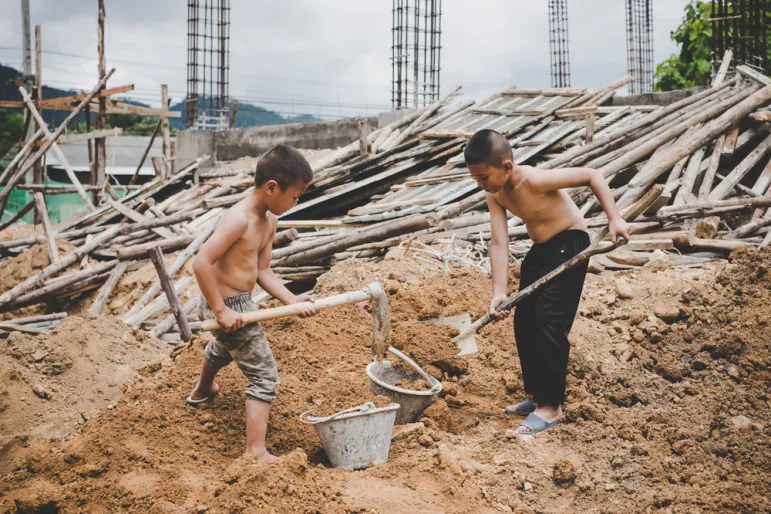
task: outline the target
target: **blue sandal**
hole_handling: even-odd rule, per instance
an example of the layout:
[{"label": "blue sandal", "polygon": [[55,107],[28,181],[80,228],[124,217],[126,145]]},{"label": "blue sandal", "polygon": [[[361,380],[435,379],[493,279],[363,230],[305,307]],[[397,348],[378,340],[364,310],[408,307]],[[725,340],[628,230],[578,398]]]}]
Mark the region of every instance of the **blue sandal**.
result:
[{"label": "blue sandal", "polygon": [[544,420],[533,413],[530,413],[523,421],[520,426],[525,428],[530,431],[525,433],[519,435],[534,435],[549,429],[556,425],[558,420],[549,423]]},{"label": "blue sandal", "polygon": [[537,408],[532,399],[529,398],[525,400],[514,405],[508,406],[503,410],[507,414],[519,416],[526,416],[533,412]]}]

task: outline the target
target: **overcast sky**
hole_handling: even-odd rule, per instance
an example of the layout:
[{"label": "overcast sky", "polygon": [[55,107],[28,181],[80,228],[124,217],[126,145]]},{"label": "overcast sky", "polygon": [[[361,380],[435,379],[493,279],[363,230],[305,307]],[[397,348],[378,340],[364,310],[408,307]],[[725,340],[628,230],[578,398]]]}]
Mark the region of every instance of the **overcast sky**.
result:
[{"label": "overcast sky", "polygon": [[[287,114],[306,113],[328,117],[357,114],[371,114],[391,108],[391,0],[231,0],[230,96]],[[442,18],[441,85],[443,93],[461,84],[467,97],[479,98],[514,83],[519,87],[550,87],[547,0],[444,0]],[[186,89],[187,2],[180,0],[106,0],[106,51],[108,67],[118,68],[109,85],[136,84],[132,97],[157,106],[160,101],[160,83],[168,83],[173,102],[184,98]],[[31,0],[31,25],[42,24],[43,82],[48,85],[64,88],[91,89],[97,78],[97,0]],[[624,9],[624,0],[568,0],[572,86],[600,87],[627,73]],[[677,50],[669,36],[681,20],[687,0],[654,0],[654,56],[657,63]],[[0,62],[21,69],[21,0],[5,0],[0,21]]]}]

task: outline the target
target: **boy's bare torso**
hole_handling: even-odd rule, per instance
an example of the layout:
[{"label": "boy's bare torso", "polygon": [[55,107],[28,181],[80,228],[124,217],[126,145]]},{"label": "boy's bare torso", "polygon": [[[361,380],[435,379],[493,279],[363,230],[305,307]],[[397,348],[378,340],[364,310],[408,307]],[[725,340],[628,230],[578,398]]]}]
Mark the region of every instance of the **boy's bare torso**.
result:
[{"label": "boy's bare torso", "polygon": [[221,296],[224,298],[253,290],[259,276],[258,260],[261,252],[265,251],[271,241],[277,222],[277,218],[269,212],[264,220],[251,211],[249,202],[246,198],[231,208],[231,212],[245,219],[247,223],[246,229],[239,239],[228,248],[225,252],[214,264],[215,275]]},{"label": "boy's bare torso", "polygon": [[505,187],[493,196],[499,205],[524,221],[529,235],[534,242],[539,243],[547,241],[561,232],[572,229],[579,230],[587,230],[587,226],[580,211],[565,190],[560,190],[543,193],[534,190],[527,179],[532,174],[549,172],[529,166],[520,166],[521,178],[513,188]]}]

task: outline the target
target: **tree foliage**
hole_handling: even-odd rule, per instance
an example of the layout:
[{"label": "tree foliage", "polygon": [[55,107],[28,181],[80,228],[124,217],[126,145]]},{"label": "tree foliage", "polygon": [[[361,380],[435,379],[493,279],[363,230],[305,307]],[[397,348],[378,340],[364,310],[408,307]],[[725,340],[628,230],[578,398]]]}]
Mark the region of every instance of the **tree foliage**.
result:
[{"label": "tree foliage", "polygon": [[23,116],[19,114],[9,113],[4,110],[0,110],[0,158],[2,158],[10,148],[21,140],[24,127],[24,120]]},{"label": "tree foliage", "polygon": [[671,33],[671,39],[680,46],[680,54],[674,54],[657,66],[655,77],[655,91],[668,91],[710,85],[712,69],[711,63],[712,53],[712,25],[709,20],[711,13],[711,4],[695,0],[686,5],[684,18],[678,28]]}]

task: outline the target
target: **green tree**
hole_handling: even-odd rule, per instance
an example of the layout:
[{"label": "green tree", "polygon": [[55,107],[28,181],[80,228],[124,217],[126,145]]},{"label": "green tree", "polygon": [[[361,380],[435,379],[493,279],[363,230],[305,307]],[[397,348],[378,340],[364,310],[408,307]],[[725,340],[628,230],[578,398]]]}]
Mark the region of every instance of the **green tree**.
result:
[{"label": "green tree", "polygon": [[671,39],[680,46],[680,55],[674,54],[657,66],[655,76],[655,91],[668,91],[710,85],[712,69],[711,63],[712,51],[712,25],[709,20],[711,13],[711,7],[709,3],[695,0],[685,6],[685,15],[680,25],[671,35]]},{"label": "green tree", "polygon": [[13,114],[9,113],[4,110],[0,110],[0,160],[10,148],[21,140],[23,134],[24,124],[24,117],[20,114]]}]

